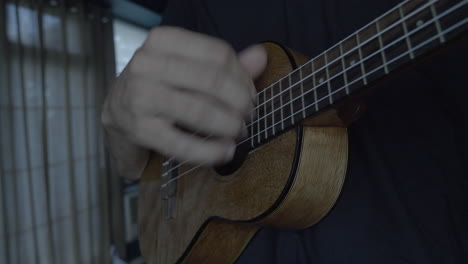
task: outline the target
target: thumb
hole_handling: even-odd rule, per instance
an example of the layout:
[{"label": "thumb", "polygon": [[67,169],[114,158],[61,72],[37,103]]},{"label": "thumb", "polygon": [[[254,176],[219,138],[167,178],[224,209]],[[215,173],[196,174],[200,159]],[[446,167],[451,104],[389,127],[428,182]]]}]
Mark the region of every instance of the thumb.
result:
[{"label": "thumb", "polygon": [[265,49],[260,45],[256,45],[248,47],[239,53],[239,61],[243,67],[251,77],[252,79],[256,79],[262,74],[266,67],[267,63],[267,53]]}]

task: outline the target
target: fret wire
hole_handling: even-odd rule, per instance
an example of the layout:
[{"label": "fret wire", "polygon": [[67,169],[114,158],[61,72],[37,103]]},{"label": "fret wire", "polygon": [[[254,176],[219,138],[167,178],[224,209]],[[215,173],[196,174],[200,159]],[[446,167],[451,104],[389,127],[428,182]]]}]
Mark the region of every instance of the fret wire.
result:
[{"label": "fret wire", "polygon": [[[435,39],[439,38],[439,36],[438,35],[430,38],[425,41],[414,47],[412,51],[413,51],[423,47]],[[468,18],[466,18],[466,19],[452,26],[444,31],[442,31],[447,33],[455,29],[463,24],[464,24],[468,23]],[[392,59],[392,60],[387,61],[390,63],[394,62],[403,57],[407,55],[411,51],[407,51]],[[329,96],[324,96],[317,101],[312,103],[307,106],[306,105],[306,109],[312,106],[317,104],[321,101],[326,99]],[[367,73],[366,74],[366,75],[370,75],[384,67],[385,66],[381,65]],[[364,78],[366,76],[362,76],[349,83],[351,84]],[[333,92],[333,94],[338,92],[345,88],[345,86],[343,86]],[[303,111],[301,110],[291,114],[292,115],[296,114],[300,111]],[[285,118],[287,119],[291,116],[289,116]],[[244,142],[242,142],[238,144],[242,144]]]},{"label": "fret wire", "polygon": [[[462,21],[458,22],[457,24],[453,25],[442,32],[444,34],[446,34],[467,23],[468,23],[468,17]],[[466,4],[462,2],[452,7],[439,15],[437,18],[445,17],[446,15],[460,7]],[[202,163],[202,164],[185,172],[177,177],[164,184],[160,187],[164,187],[172,181],[183,176],[185,174],[207,163]],[[415,50],[429,43],[435,39],[435,36],[425,41],[414,47]],[[397,60],[406,55],[413,50],[404,53],[389,61],[389,64]],[[433,22],[434,19],[432,19],[423,25],[420,28],[424,27]],[[176,169],[187,162],[183,162],[178,164],[179,165],[172,169]],[[374,71],[378,70],[383,66],[381,66],[368,73],[370,74]],[[355,80],[350,83],[351,84],[363,78],[364,76]],[[249,138],[237,144],[239,145],[249,140]],[[404,36],[394,41],[395,42],[399,41],[406,36]],[[409,34],[416,32],[418,30],[412,30]],[[392,45],[395,43],[390,43],[387,47]],[[307,108],[316,103],[314,103],[307,106]],[[341,87],[337,92],[345,87]],[[307,94],[310,90],[306,92]],[[323,100],[323,98],[319,100]],[[251,136],[254,137],[255,135]]]},{"label": "fret wire", "polygon": [[[280,100],[280,108],[281,122],[281,126],[282,130],[284,130],[284,126],[283,109],[283,103],[282,96],[279,96]],[[279,93],[280,95],[283,91],[282,90],[281,82],[279,82],[279,87],[280,93]]]},{"label": "fret wire", "polygon": [[380,25],[379,21],[376,21],[376,27],[378,36],[378,40],[381,51],[381,55],[383,64],[384,66],[384,70],[385,74],[388,74],[389,72],[386,58],[385,53],[385,49],[384,51],[383,44],[382,35],[380,32]]},{"label": "fret wire", "polygon": [[[434,0],[430,2],[429,2],[408,14],[406,18],[409,18],[415,15],[420,11],[424,9],[434,2],[437,2]],[[378,36],[374,36],[361,43],[355,47],[343,54],[343,56],[350,54],[350,53],[366,44]],[[399,19],[401,20],[396,21],[392,24],[381,31],[381,35],[382,34],[388,31],[398,25],[404,21],[404,19]],[[408,2],[408,0],[406,0],[400,4],[384,14],[377,19],[379,19],[394,10],[401,7],[404,3]],[[279,82],[287,77],[287,75],[286,75],[273,83],[270,87],[275,84],[279,83]],[[318,55],[313,59],[309,61],[313,66],[313,61],[318,58],[322,54]],[[276,97],[269,99],[271,100],[275,99],[277,97],[284,92],[281,92],[274,96]],[[339,42],[340,43],[341,43],[350,38],[352,37],[350,36]],[[362,31],[366,26],[358,30],[356,34]],[[304,66],[302,66],[297,69],[291,72],[290,74],[294,73],[297,70],[303,67]],[[332,46],[332,47],[325,51],[326,52],[334,48],[336,45]],[[325,67],[322,67],[317,70],[317,72],[323,69]],[[337,60],[341,58],[338,58],[333,61],[329,63],[331,63],[335,62]],[[369,25],[375,22],[372,22],[367,25]],[[312,73],[311,75],[308,76],[312,76]]]},{"label": "fret wire", "polygon": [[[405,22],[405,19],[408,18],[416,14],[420,11],[427,7],[428,4],[424,5],[424,6],[420,7],[416,10],[413,11],[405,18],[403,16],[401,20],[396,21],[391,25],[385,28],[381,33],[383,33],[394,27],[399,24]],[[458,3],[458,4],[445,11],[440,14],[435,18],[432,19],[422,26],[420,27],[425,27],[428,23],[432,22],[441,17],[445,16],[454,10],[465,4],[463,3]],[[342,57],[346,56],[346,55],[373,39],[376,36],[373,36],[373,37],[361,43],[357,46],[346,52]],[[278,93],[275,97],[279,96],[280,98],[281,106],[280,104],[282,120],[281,122],[283,122],[284,121],[282,109],[283,108],[282,103],[282,99],[279,95],[283,93],[280,86],[280,93]],[[404,36],[403,37],[407,37],[418,30],[415,29],[410,32],[406,32]],[[402,39],[402,37],[401,37],[386,46],[390,46],[394,44]],[[314,95],[315,93],[315,98],[317,98],[316,91],[316,87],[313,87]],[[402,16],[401,5],[394,8],[400,8],[400,16]],[[314,67],[313,61],[314,60],[310,61],[312,66],[312,72],[314,72],[313,65]],[[315,78],[315,73],[313,73],[306,77],[307,78],[311,76]],[[359,80],[363,78],[359,78],[354,81],[348,84],[352,84],[357,80]],[[365,61],[368,57],[372,57],[375,53],[364,59]],[[212,135],[205,137],[204,140],[205,140],[211,136]],[[318,68],[317,72],[323,69],[323,67],[319,69]],[[254,122],[249,125],[249,126],[253,126],[255,122]],[[282,123],[282,129],[284,129],[284,124]],[[349,37],[340,42],[340,44],[345,40],[349,38]],[[316,104],[316,109],[318,112],[318,107]],[[311,91],[308,91],[304,94],[306,94]],[[412,53],[412,49],[411,48],[410,53]],[[273,101],[274,98],[269,99]],[[444,32],[448,32],[446,29]],[[332,78],[336,77],[336,75],[332,77]],[[280,79],[280,80],[284,79],[284,77]],[[253,114],[254,109],[252,111],[252,115]],[[329,49],[329,50],[333,48],[333,47]],[[434,3],[434,1],[431,2]],[[315,84],[315,79],[314,82]]]},{"label": "fret wire", "polygon": [[299,70],[300,76],[300,77],[299,81],[300,79],[301,95],[302,103],[303,113],[303,117],[305,120],[306,116],[305,108],[304,93],[303,82],[302,73],[302,69]]},{"label": "fret wire", "polygon": [[[276,123],[275,122],[275,117],[274,119],[275,115],[274,114],[276,110],[275,110],[274,106],[274,102],[276,101],[272,100],[271,99],[271,104],[272,114],[271,112],[272,120],[272,124]],[[274,94],[273,87],[271,90],[271,96],[273,99]],[[273,126],[273,135],[275,135],[275,126]]]},{"label": "fret wire", "polygon": [[[314,61],[311,61],[311,73],[313,81],[312,84],[313,87],[312,88],[314,95],[314,101],[318,99],[317,91],[316,87],[317,87],[316,83]],[[317,112],[319,111],[318,106],[317,104],[315,107]]]},{"label": "fret wire", "polygon": [[[402,23],[405,36],[407,36],[406,38],[406,42],[408,49],[408,50],[412,50],[412,46],[410,38],[409,40],[407,25],[406,24],[406,20],[403,13],[402,7],[400,5],[399,10],[400,17],[403,21]],[[413,59],[414,59],[414,53],[412,52],[410,52],[410,58]]]},{"label": "fret wire", "polygon": [[[181,174],[176,177],[173,178],[164,184],[163,184],[159,187],[164,188],[168,185],[168,184],[172,182],[194,170],[206,164],[206,162],[196,166]],[[468,18],[465,19],[450,27],[443,31],[441,33],[446,34],[467,23],[468,23]],[[434,36],[429,39],[421,43],[413,48],[415,50],[426,45],[428,43],[429,43],[435,39],[439,37],[438,36]],[[389,63],[391,63],[405,56],[410,52],[413,52],[411,51],[407,51],[389,61]],[[175,167],[171,169],[171,170],[179,168],[181,166],[187,162],[183,162],[181,163],[180,163]],[[362,76],[351,82],[350,84],[351,84],[365,77],[363,76]],[[383,66],[379,66],[379,67],[373,70],[369,73],[367,74],[371,74],[374,71],[378,70]],[[237,146],[244,143],[245,142],[250,139],[246,139],[237,144]],[[314,104],[318,104],[315,102],[305,107],[307,108]],[[344,89],[346,87],[342,87],[338,90],[334,92],[338,92],[340,89]],[[167,173],[171,172],[170,171],[170,170],[166,172]],[[326,97],[319,99],[322,100]],[[439,15],[440,18],[443,15]],[[272,125],[275,125],[280,122],[276,122],[278,123]],[[252,137],[256,136],[257,135],[253,135]]]},{"label": "fret wire", "polygon": [[[264,115],[263,113],[264,119],[264,123],[266,129],[267,126],[267,113],[266,108],[267,104],[265,103],[263,103],[264,109]],[[264,102],[266,101],[267,95],[266,90],[268,89],[265,89],[263,90],[264,94]],[[269,130],[265,129],[265,138],[268,138],[268,131]]]},{"label": "fret wire", "polygon": [[446,41],[445,38],[445,37],[442,33],[440,22],[438,18],[437,17],[437,13],[434,5],[433,3],[430,7],[433,18],[437,19],[436,20],[435,23],[438,34],[440,37],[440,42],[443,43]]},{"label": "fret wire", "polygon": [[[295,112],[294,111],[293,106],[293,98],[291,82],[291,75],[288,75],[289,88],[290,100],[289,104],[290,104],[291,113]],[[291,121],[293,125],[294,123],[294,116],[292,116]]]},{"label": "fret wire", "polygon": [[[364,66],[362,54],[361,45],[360,40],[359,33],[356,34],[356,38],[357,44],[359,57],[361,70],[362,76],[365,76],[366,76]],[[363,81],[365,86],[366,84],[367,86],[367,79],[368,78],[364,77]]]},{"label": "fret wire", "polygon": [[330,104],[333,104],[332,93],[331,89],[331,85],[329,75],[329,69],[327,65],[328,63],[327,53],[325,53],[324,56],[325,72],[326,70],[327,85],[329,96],[329,100]]},{"label": "fret wire", "polygon": [[[417,32],[423,28],[427,26],[435,20],[431,19],[421,26],[407,33],[410,35]],[[400,37],[387,44],[384,48],[384,49],[390,47],[396,43],[402,40],[408,36],[404,35]],[[362,63],[363,62],[367,60],[381,52],[380,48],[379,50],[378,50],[362,59]],[[330,76],[330,80],[335,78],[341,74],[346,70],[347,70],[354,66],[349,66],[349,67],[331,77]],[[349,85],[353,84],[356,80],[360,80],[365,78],[371,74],[367,73],[366,76],[363,76],[347,84]],[[312,91],[313,91],[315,94],[318,87],[312,87],[314,88],[304,93],[307,94]],[[441,14],[439,14],[439,18],[447,14],[449,10]],[[314,76],[315,72],[314,74],[310,74],[304,78],[307,78],[311,76]],[[383,68],[383,64],[382,66],[375,68],[378,69]],[[390,63],[394,61],[395,60],[391,60],[386,63]],[[370,72],[370,73],[374,73],[375,69]],[[412,52],[412,50],[411,50],[406,53]],[[312,65],[312,70],[313,68],[313,62]],[[400,55],[398,58],[401,57]],[[294,99],[295,100],[298,98]]]},{"label": "fret wire", "polygon": [[250,131],[251,131],[250,135],[251,141],[251,147],[254,148],[254,136],[253,138],[254,132],[254,126],[251,124],[254,123],[255,118],[254,117],[254,111],[251,111],[251,120],[252,120],[250,124],[246,126],[249,127],[250,125]]},{"label": "fret wire", "polygon": [[343,54],[342,42],[341,44],[340,42],[339,46],[341,59],[343,71],[343,75],[346,88],[346,94],[349,95],[349,87],[347,78],[346,69],[347,69],[346,66]]},{"label": "fret wire", "polygon": [[[257,112],[257,121],[256,119],[257,126],[257,130],[260,131],[260,120],[259,116],[260,108],[258,108],[256,112]],[[262,91],[261,90],[258,94],[257,98],[256,96],[257,105],[259,105],[259,97]],[[260,133],[256,133],[258,134],[257,141],[257,143],[260,143]]]}]

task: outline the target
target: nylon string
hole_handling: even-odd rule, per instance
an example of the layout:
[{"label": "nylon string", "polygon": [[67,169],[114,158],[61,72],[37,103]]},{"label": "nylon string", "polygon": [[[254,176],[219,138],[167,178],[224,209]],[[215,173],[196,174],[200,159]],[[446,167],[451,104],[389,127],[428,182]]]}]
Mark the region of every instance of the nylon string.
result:
[{"label": "nylon string", "polygon": [[[296,85],[308,78],[315,75],[318,72],[322,70],[329,65],[343,58],[347,55],[391,29],[430,5],[438,1],[439,0],[434,0],[429,2],[405,16],[405,17],[398,20],[367,40],[354,47],[334,60],[318,69],[314,70],[311,74],[303,78],[299,81],[276,94],[267,100],[256,106],[251,110],[251,116],[256,116],[256,110],[275,99],[272,103],[277,103],[278,99],[277,97],[291,89]],[[273,90],[274,85],[279,83],[294,73],[301,70],[305,65],[316,60],[320,55],[319,55],[300,66],[286,75],[282,77],[261,91],[256,94],[257,103],[261,93],[264,92],[266,96],[266,90]],[[359,33],[370,24],[374,23],[384,16],[405,4],[408,0],[405,1],[396,6],[360,29],[351,35],[342,40],[322,53],[323,54],[341,44],[345,41]],[[271,114],[269,113],[250,123],[245,127],[248,128],[261,120]],[[163,165],[167,165],[176,158],[172,157],[163,163]],[[204,141],[213,136],[212,133],[201,140]],[[201,131],[200,129],[191,135],[198,135]],[[323,82],[324,83],[339,75],[338,74]],[[272,111],[274,112],[284,107],[283,105],[279,108]],[[321,84],[311,89],[313,90],[317,89]],[[290,101],[291,103],[297,99],[294,99]]]},{"label": "nylon string", "polygon": [[[413,52],[434,40],[446,34],[467,23],[468,23],[468,18],[461,21],[412,48],[369,72],[339,88],[333,92],[327,95],[284,118],[279,121],[236,144],[236,146],[248,141],[271,128],[283,122],[289,118],[328,98],[332,95],[345,89],[350,85],[367,77],[376,71],[381,69],[391,63]],[[356,64],[364,61],[381,52],[390,46],[429,25],[436,20],[445,16],[462,6],[468,3],[468,0],[465,0],[442,13],[438,16],[432,19],[427,21],[419,27],[409,32],[405,35],[397,39],[380,49],[366,57],[360,62],[356,62]],[[273,113],[285,107],[309,93],[315,90],[327,81],[323,81],[322,84],[309,90],[302,95],[294,98],[287,104],[274,110]],[[206,162],[197,166],[170,180],[160,187],[164,187],[171,182],[179,178],[197,168],[206,164]],[[170,169],[165,174],[179,168],[188,162],[185,161]],[[349,69],[355,65],[353,65],[331,77],[330,80],[344,73]],[[247,127],[252,126],[260,120],[267,117],[267,114],[258,120],[249,124]],[[294,88],[295,85],[301,82],[301,80],[285,89],[284,91]],[[317,70],[303,79],[306,79],[313,75],[321,69]],[[202,140],[206,140],[213,135],[209,135]],[[361,45],[365,44],[364,41]],[[174,158],[169,159],[173,160]],[[397,21],[396,23],[401,21]]]}]

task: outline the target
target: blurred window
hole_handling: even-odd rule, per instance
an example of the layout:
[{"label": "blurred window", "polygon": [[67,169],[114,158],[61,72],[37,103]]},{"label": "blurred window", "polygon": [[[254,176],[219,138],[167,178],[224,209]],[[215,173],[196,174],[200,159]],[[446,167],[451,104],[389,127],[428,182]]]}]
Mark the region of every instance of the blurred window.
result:
[{"label": "blurred window", "polygon": [[116,72],[118,76],[123,70],[132,57],[134,53],[143,43],[148,33],[147,29],[125,22],[121,20],[115,19],[113,24],[114,30],[115,55],[116,57]]}]

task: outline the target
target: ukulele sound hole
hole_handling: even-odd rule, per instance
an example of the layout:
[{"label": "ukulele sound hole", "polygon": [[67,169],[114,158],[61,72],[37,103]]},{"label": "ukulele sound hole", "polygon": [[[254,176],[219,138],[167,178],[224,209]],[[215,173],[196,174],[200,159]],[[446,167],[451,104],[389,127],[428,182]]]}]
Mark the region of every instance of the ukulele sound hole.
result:
[{"label": "ukulele sound hole", "polygon": [[249,145],[244,144],[240,144],[237,148],[233,158],[230,162],[220,166],[218,166],[214,168],[217,173],[222,176],[227,176],[233,173],[239,169],[243,164],[247,157],[249,151],[248,146]]}]

